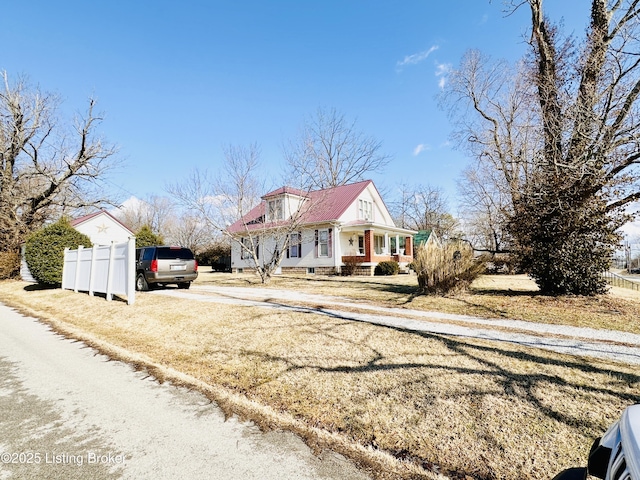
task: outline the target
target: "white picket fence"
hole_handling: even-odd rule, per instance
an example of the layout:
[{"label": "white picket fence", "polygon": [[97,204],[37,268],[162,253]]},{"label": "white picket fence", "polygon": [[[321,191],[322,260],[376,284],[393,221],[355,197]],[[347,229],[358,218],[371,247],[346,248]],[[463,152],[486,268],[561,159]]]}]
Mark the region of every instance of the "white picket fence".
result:
[{"label": "white picket fence", "polygon": [[128,304],[133,304],[135,299],[135,239],[130,238],[128,242],[118,244],[114,243],[108,246],[95,246],[86,249],[81,246],[74,250],[66,248],[64,252],[64,260],[62,280],[62,288],[76,291],[85,291],[92,295],[96,292],[105,294],[108,301],[112,300],[113,295],[126,295]]}]

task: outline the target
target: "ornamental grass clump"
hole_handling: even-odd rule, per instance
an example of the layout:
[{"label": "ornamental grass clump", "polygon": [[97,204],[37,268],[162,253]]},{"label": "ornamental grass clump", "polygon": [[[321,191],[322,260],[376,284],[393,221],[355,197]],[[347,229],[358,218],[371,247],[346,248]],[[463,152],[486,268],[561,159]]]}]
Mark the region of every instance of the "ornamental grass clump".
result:
[{"label": "ornamental grass clump", "polygon": [[19,273],[20,267],[20,255],[18,252],[10,251],[4,251],[0,253],[0,280],[12,278],[17,278]]},{"label": "ornamental grass clump", "polygon": [[465,242],[452,242],[441,245],[434,243],[420,246],[416,252],[413,264],[418,278],[418,284],[422,293],[443,295],[455,291],[466,290],[471,283],[481,274],[484,268],[482,263],[475,259],[472,248]]}]

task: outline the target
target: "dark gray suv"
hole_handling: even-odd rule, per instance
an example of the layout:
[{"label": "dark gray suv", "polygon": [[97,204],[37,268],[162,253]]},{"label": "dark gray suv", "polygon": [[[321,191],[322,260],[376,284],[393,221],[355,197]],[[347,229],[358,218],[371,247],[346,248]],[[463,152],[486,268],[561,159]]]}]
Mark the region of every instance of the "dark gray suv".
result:
[{"label": "dark gray suv", "polygon": [[167,284],[177,284],[178,288],[188,289],[190,285],[197,277],[198,264],[191,250],[187,248],[176,246],[149,246],[136,249],[136,290],[146,291],[155,286],[163,286]]}]

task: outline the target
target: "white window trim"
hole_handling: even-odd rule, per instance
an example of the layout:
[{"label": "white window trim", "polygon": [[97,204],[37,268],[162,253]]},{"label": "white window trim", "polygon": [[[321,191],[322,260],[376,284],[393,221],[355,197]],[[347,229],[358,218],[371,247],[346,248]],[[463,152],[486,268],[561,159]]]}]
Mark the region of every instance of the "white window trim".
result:
[{"label": "white window trim", "polygon": [[[240,242],[244,245],[240,245],[240,260],[250,260],[253,258],[253,254],[249,252],[252,250],[251,243],[251,239],[248,237],[241,237]],[[257,258],[259,258],[259,238],[255,237],[254,239],[254,243],[256,247],[257,253]],[[245,245],[247,249],[244,248]]]},{"label": "white window trim", "polygon": [[[291,233],[289,241],[289,258],[302,258],[301,252],[302,242],[302,237],[300,233]],[[294,247],[296,255],[293,254]]]},{"label": "white window trim", "polygon": [[[383,255],[387,253],[386,236],[384,235],[376,235],[378,234],[374,235],[374,244],[373,249],[374,247],[374,253],[377,255]],[[378,251],[378,246],[379,240],[377,239],[381,239],[380,251]]]},{"label": "white window trim", "polygon": [[358,219],[368,221],[373,221],[373,202],[369,201],[370,200],[359,199],[358,204]]},{"label": "white window trim", "polygon": [[277,198],[270,200],[268,200],[267,205],[267,221],[275,221],[284,220],[284,202],[282,198]]},{"label": "white window trim", "polygon": [[[329,257],[329,229],[318,229],[318,247],[317,256],[322,258]],[[322,246],[326,244],[326,252],[324,255],[322,252]],[[324,232],[325,238],[324,242],[321,240]]]}]

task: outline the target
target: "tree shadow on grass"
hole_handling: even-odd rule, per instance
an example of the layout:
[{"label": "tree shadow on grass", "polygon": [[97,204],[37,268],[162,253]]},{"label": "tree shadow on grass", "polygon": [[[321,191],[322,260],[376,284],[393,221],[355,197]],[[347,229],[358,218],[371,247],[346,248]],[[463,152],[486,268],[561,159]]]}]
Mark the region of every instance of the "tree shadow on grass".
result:
[{"label": "tree shadow on grass", "polygon": [[[374,324],[378,327],[440,343],[450,353],[473,361],[478,367],[461,366],[464,362],[454,365],[430,364],[426,362],[393,362],[377,349],[341,336],[333,330],[347,323],[339,323],[331,328],[316,326],[316,334],[352,344],[354,348],[363,346],[371,350],[371,355],[367,361],[356,365],[352,363],[329,367],[310,362],[298,363],[285,356],[276,356],[263,352],[243,350],[243,355],[256,356],[271,362],[282,362],[287,365],[282,373],[303,369],[311,369],[321,372],[355,374],[402,371],[419,369],[447,371],[453,374],[491,376],[506,396],[515,396],[534,407],[545,416],[573,428],[580,428],[596,431],[602,428],[598,421],[575,417],[563,409],[564,405],[559,403],[553,406],[544,404],[536,394],[536,390],[543,390],[549,385],[590,395],[604,395],[616,398],[627,404],[640,403],[640,392],[636,390],[615,389],[612,385],[627,386],[640,386],[640,375],[615,368],[615,363],[601,366],[600,361],[553,352],[539,353],[536,347],[528,347],[506,341],[490,340],[453,334],[449,335],[410,330],[398,327]],[[564,377],[545,371],[545,367],[559,367],[583,373],[602,376],[609,379],[608,384],[586,384],[568,379],[570,371]],[[329,316],[335,320],[362,321],[351,317],[346,313],[328,312],[321,309],[303,309],[295,309]],[[532,371],[525,369],[521,373],[510,367],[515,363],[529,363],[539,366]]]},{"label": "tree shadow on grass", "polygon": [[28,292],[35,291],[51,290],[60,289],[61,287],[60,285],[56,285],[37,283],[29,283],[31,284],[24,286],[24,290]]},{"label": "tree shadow on grass", "polygon": [[[330,384],[334,374],[346,375],[347,379],[336,379],[345,386],[354,385],[354,391],[342,391],[352,404],[341,413],[337,411],[328,426],[339,425],[365,445],[383,449],[399,458],[429,466],[435,458],[441,459],[440,471],[452,473],[454,479],[464,464],[444,457],[423,458],[412,450],[411,442],[389,443],[377,437],[375,421],[369,425],[353,420],[376,405],[397,399],[414,406],[416,416],[436,402],[442,407],[452,400],[465,413],[459,421],[478,425],[478,431],[469,434],[469,441],[481,440],[486,450],[482,457],[497,457],[464,473],[477,478],[495,478],[489,473],[500,457],[514,454],[512,439],[526,434],[534,444],[552,439],[556,429],[564,428],[574,438],[588,446],[589,438],[601,435],[621,407],[640,402],[640,376],[625,366],[496,341],[488,341],[471,337],[411,331],[391,326],[377,326],[403,335],[425,339],[424,350],[410,351],[399,357],[394,346],[403,344],[401,336],[385,346],[368,334],[354,339],[341,327],[352,324],[352,319],[333,314],[334,323],[315,320],[299,323],[316,335],[318,340],[306,339],[326,346],[338,341],[337,351],[296,349],[284,354],[266,348],[242,349],[234,353],[274,367],[269,375],[257,378],[251,389],[276,381],[301,387],[298,379],[307,379],[309,370],[320,374],[319,384]],[[520,422],[534,420],[530,427],[513,420],[521,409],[524,415]],[[397,423],[397,434],[401,437],[411,424]],[[532,461],[544,463],[547,455],[543,448]],[[497,425],[505,407],[506,425]],[[551,420],[543,427],[538,418]],[[556,469],[552,452],[549,464]],[[519,478],[538,478],[533,473]],[[314,391],[313,386],[308,386],[309,393]],[[514,429],[512,438],[508,429]]]}]

